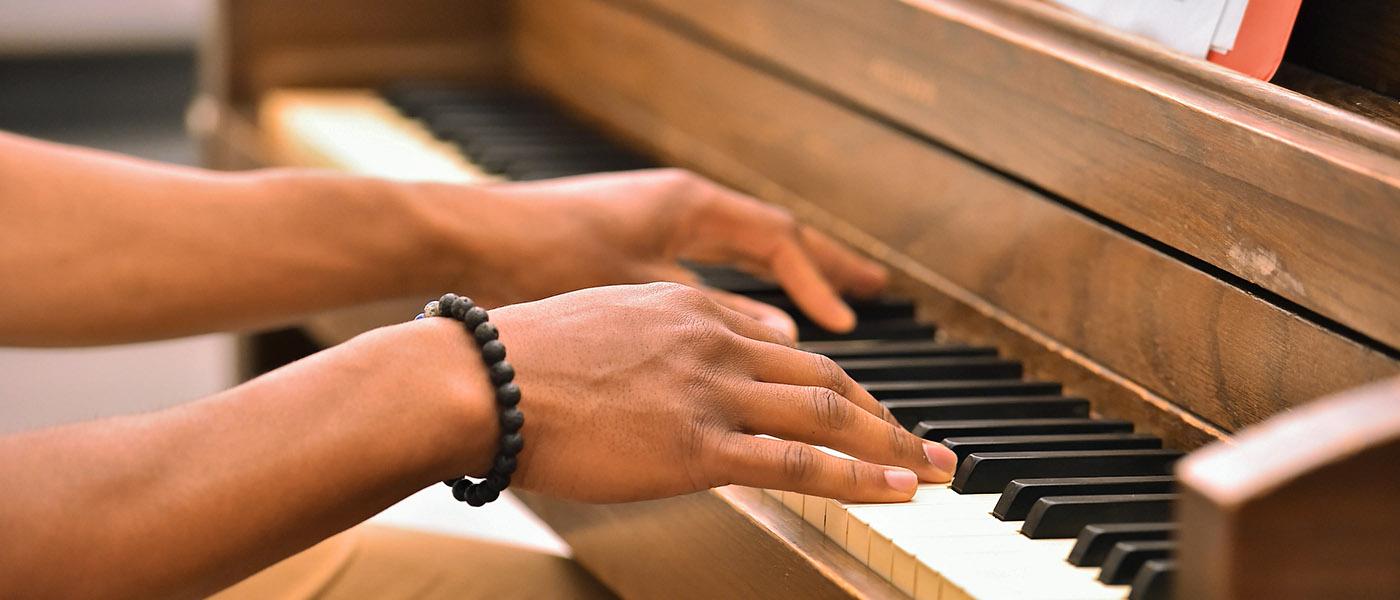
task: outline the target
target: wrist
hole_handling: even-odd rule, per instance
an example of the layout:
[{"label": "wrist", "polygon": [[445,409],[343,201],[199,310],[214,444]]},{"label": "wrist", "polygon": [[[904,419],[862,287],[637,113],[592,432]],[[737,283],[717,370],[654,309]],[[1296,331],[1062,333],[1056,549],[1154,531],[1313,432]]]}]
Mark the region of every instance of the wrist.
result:
[{"label": "wrist", "polygon": [[494,390],[475,344],[458,322],[445,319],[425,319],[380,329],[366,336],[376,347],[369,354],[380,364],[375,371],[389,375],[379,396],[416,413],[417,429],[398,433],[414,458],[412,468],[426,484],[464,475],[481,476],[487,472],[497,451],[499,427],[494,400]]},{"label": "wrist", "polygon": [[[367,301],[436,295],[455,286],[458,263],[472,258],[462,256],[457,232],[448,226],[452,218],[449,199],[432,190],[441,184],[403,182],[306,169],[274,169],[256,172],[247,176],[247,180],[257,188],[256,197],[272,198],[288,206],[282,214],[303,210],[317,214],[320,218],[312,222],[316,229],[301,236],[303,244],[327,244],[329,250],[353,261],[355,279],[339,289],[359,287],[369,295],[356,300]],[[472,188],[451,186],[460,190],[457,194],[470,193]]]}]

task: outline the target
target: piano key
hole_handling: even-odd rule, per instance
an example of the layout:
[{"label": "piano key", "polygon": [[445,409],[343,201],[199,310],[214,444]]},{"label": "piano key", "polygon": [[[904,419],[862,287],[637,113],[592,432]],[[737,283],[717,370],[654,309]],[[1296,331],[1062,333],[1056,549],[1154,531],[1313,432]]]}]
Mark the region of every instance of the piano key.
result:
[{"label": "piano key", "polygon": [[916,435],[931,441],[941,441],[947,437],[1046,435],[1131,432],[1133,427],[1131,422],[1123,420],[1076,418],[1053,418],[1049,419],[990,419],[968,420],[921,420],[911,431]]},{"label": "piano key", "polygon": [[964,594],[979,598],[1123,598],[1127,590],[1097,583],[1095,570],[1072,567],[1059,560],[1066,548],[1062,540],[1032,540],[1016,537],[979,536],[954,538],[930,537],[902,538],[894,543],[894,567],[899,568],[901,554],[910,555],[916,562],[915,569],[919,577],[915,584],[916,593],[925,591],[931,585],[941,588],[946,583],[957,589],[939,590],[943,593]]},{"label": "piano key", "polygon": [[[915,316],[915,305],[911,302],[892,298],[860,299],[844,298],[857,317],[858,321],[907,319],[912,321]],[[780,288],[769,291],[741,291],[735,292],[757,301],[772,305],[783,310],[797,320],[799,325],[811,325],[812,323],[798,306]]]},{"label": "piano key", "polygon": [[900,318],[896,319],[858,320],[854,329],[847,333],[836,333],[817,328],[812,328],[803,332],[803,341],[827,341],[841,339],[931,339],[937,329],[932,325],[918,322],[910,318]]},{"label": "piano key", "polygon": [[1166,493],[1095,496],[1055,496],[1043,497],[1034,503],[1021,529],[1022,533],[1033,539],[1058,538],[1075,538],[1086,525],[1106,523],[1143,523],[1169,521],[1172,517],[1171,510],[1177,494]]},{"label": "piano key", "polygon": [[947,437],[942,440],[943,444],[955,453],[960,461],[968,455],[975,453],[1002,452],[1086,450],[1137,449],[1159,449],[1162,445],[1160,438],[1145,434],[1121,433],[1091,433],[1085,434]]},{"label": "piano key", "polygon": [[474,162],[483,169],[493,172],[506,172],[522,164],[535,165],[542,163],[550,163],[600,165],[616,165],[639,164],[639,160],[632,154],[603,147],[594,148],[582,147],[561,147],[550,150],[542,149],[538,152],[522,154],[510,154],[505,152],[487,151],[473,157]]},{"label": "piano key", "polygon": [[1150,476],[1086,477],[1056,478],[1030,478],[1013,480],[1007,485],[991,514],[1000,520],[1025,520],[1033,504],[1043,497],[1058,496],[1121,495],[1128,494],[1160,494],[1174,492],[1175,478],[1169,475]]},{"label": "piano key", "polygon": [[1002,452],[970,454],[959,466],[950,487],[960,493],[990,493],[1002,491],[1012,479],[1051,477],[1081,477],[1147,475],[1167,475],[1183,453],[1177,450],[1143,449],[1137,450]]},{"label": "piano key", "polygon": [[887,400],[881,403],[907,428],[911,428],[921,421],[1039,418],[1086,418],[1089,413],[1089,403],[1086,399],[1060,396],[1013,396],[1009,397]]},{"label": "piano key", "polygon": [[782,288],[773,281],[757,277],[751,274],[729,267],[699,264],[688,262],[683,262],[684,266],[696,274],[706,285],[734,293],[746,293],[759,292],[783,295]]},{"label": "piano key", "polygon": [[1115,584],[1126,584],[1131,582],[1147,561],[1172,558],[1176,550],[1176,542],[1168,540],[1160,541],[1127,541],[1116,544],[1105,560],[1099,579],[1102,583]]},{"label": "piano key", "polygon": [[844,340],[846,341],[806,342],[799,344],[799,348],[806,351],[824,355],[834,359],[896,357],[939,356],[997,356],[996,348],[984,346],[971,346],[928,340]]},{"label": "piano key", "polygon": [[1019,379],[1023,370],[1019,362],[993,357],[900,357],[896,358],[866,358],[837,360],[838,365],[854,379],[861,381],[877,381],[923,379],[973,379],[980,380],[1004,378]]},{"label": "piano key", "polygon": [[1052,382],[1014,380],[999,380],[897,381],[861,383],[863,387],[879,400],[949,398],[1003,396],[1039,396],[1061,394],[1061,384]]},{"label": "piano key", "polygon": [[1175,597],[1174,586],[1174,580],[1177,568],[1175,559],[1152,559],[1143,564],[1132,581],[1129,600],[1171,600]]},{"label": "piano key", "polygon": [[1099,523],[1087,525],[1080,531],[1076,542],[1067,560],[1072,564],[1079,566],[1100,566],[1113,546],[1120,541],[1149,541],[1170,539],[1176,535],[1176,524],[1169,522],[1152,522],[1148,523]]}]

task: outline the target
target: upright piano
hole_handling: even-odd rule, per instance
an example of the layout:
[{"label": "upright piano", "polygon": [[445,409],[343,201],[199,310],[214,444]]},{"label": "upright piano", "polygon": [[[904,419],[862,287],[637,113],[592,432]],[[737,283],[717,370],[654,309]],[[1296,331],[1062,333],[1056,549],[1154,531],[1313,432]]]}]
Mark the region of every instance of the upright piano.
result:
[{"label": "upright piano", "polygon": [[[685,167],[779,205],[886,264],[897,277],[890,297],[859,303],[860,329],[844,337],[804,327],[806,349],[831,355],[915,432],[953,447],[962,461],[952,484],[924,485],[910,504],[866,505],[734,486],[663,500],[596,507],[521,494],[571,545],[580,563],[625,597],[1002,598],[1400,598],[1400,477],[1400,303],[1400,13],[1384,0],[1305,3],[1284,66],[1269,84],[1110,30],[1036,0],[305,0],[221,0],[202,53],[200,93],[189,114],[210,166],[228,169],[273,165],[323,166],[391,177],[478,182],[663,166]],[[409,303],[320,316],[303,327],[321,345],[413,312]],[[702,269],[710,283],[784,306],[779,289],[734,271]],[[248,339],[249,365],[283,351],[265,335]]]}]

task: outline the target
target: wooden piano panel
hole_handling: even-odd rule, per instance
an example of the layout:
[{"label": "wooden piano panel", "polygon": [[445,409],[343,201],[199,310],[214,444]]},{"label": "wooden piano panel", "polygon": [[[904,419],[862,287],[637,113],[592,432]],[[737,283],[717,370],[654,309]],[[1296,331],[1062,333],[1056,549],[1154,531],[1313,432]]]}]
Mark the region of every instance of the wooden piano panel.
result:
[{"label": "wooden piano panel", "polygon": [[904,595],[771,496],[753,488],[728,487],[660,500],[613,505],[591,505],[556,500],[528,493],[516,494],[569,542],[578,560],[614,591],[628,598],[842,598],[895,599]]},{"label": "wooden piano panel", "polygon": [[[515,55],[525,77],[610,127],[673,160],[793,208],[822,222],[842,224],[838,232],[911,276],[929,305],[952,306],[934,298],[952,298],[1033,337],[1093,371],[1099,364],[1126,377],[1124,392],[1095,397],[1100,412],[1139,419],[1149,430],[1190,449],[1219,432],[1262,420],[1297,403],[1400,371],[1394,360],[1314,325],[1102,225],[1006,177],[850,107],[819,96],[707,46],[677,30],[647,18],[629,2],[568,0],[520,5]],[[936,319],[953,333],[960,333],[960,319]]]},{"label": "wooden piano panel", "polygon": [[201,91],[235,103],[252,103],[265,91],[280,86],[371,86],[407,79],[464,81],[504,79],[508,60],[504,38],[510,5],[496,0],[400,0],[392,2],[369,0],[315,0],[296,2],[269,0],[219,0],[216,28],[210,32],[203,55]]},{"label": "wooden piano panel", "polygon": [[1056,194],[1396,348],[1400,343],[1400,145],[1400,132],[1279,88],[1106,31],[1035,0],[719,0],[617,0],[712,42],[744,60],[779,70],[933,138],[992,167]]}]

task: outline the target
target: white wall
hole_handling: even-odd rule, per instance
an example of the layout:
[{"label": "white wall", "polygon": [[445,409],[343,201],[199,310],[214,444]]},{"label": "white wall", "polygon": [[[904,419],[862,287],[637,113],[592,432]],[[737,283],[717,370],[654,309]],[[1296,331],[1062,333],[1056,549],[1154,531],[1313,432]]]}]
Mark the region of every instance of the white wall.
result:
[{"label": "white wall", "polygon": [[18,54],[123,49],[141,49],[188,46],[194,43],[212,4],[212,0],[0,0],[0,54]]}]

